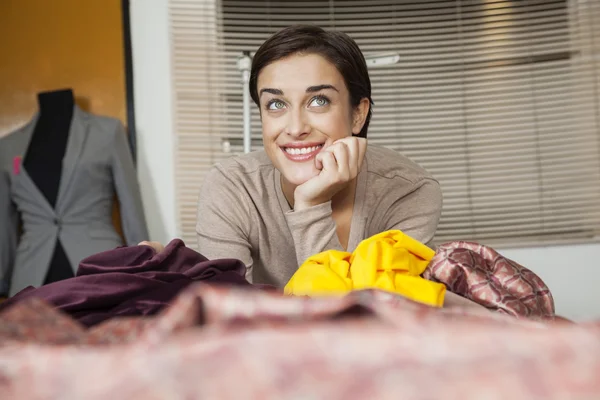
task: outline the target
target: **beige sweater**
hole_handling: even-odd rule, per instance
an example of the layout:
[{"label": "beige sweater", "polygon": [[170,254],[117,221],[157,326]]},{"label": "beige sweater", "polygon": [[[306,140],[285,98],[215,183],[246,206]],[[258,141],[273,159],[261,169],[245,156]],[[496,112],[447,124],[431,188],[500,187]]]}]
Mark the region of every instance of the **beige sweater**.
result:
[{"label": "beige sweater", "polygon": [[[258,151],[247,155],[231,158],[213,167],[208,174],[200,192],[198,208],[197,227],[199,251],[209,259],[234,258],[242,260],[247,267],[247,278],[253,283],[265,283],[283,287],[306,258],[321,251],[333,249],[343,250],[336,233],[336,225],[332,218],[331,201],[302,211],[293,211],[286,200],[281,187],[280,173],[273,165],[264,151]],[[352,252],[363,239],[387,230],[398,229],[424,243],[430,243],[436,230],[442,207],[442,196],[439,184],[422,168],[404,156],[390,149],[369,145],[357,181],[355,200],[347,251]]]}]

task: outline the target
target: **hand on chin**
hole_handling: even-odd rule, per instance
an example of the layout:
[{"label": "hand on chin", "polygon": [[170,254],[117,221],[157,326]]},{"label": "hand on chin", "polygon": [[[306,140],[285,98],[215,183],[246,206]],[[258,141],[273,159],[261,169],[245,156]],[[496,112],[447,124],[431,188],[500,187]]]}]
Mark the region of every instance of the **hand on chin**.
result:
[{"label": "hand on chin", "polygon": [[[296,176],[298,184],[294,192],[294,210],[300,210],[330,201],[332,197],[357,176],[363,161],[366,148],[366,140],[361,138],[349,137],[337,141],[317,154],[310,169],[306,169],[311,174],[304,174]],[[300,183],[301,179],[305,181]]]}]

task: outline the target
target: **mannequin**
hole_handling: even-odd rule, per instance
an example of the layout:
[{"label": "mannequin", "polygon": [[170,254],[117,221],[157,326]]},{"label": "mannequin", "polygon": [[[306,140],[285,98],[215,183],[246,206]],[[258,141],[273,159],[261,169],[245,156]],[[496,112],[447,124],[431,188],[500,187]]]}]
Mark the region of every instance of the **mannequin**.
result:
[{"label": "mannequin", "polygon": [[[62,170],[62,163],[66,150],[74,105],[74,95],[71,89],[38,93],[39,117],[34,130],[22,165],[27,171],[30,177],[52,207],[55,208]],[[69,278],[74,276],[72,268],[66,256],[59,239],[57,239],[50,265],[44,283],[45,284]]]},{"label": "mannequin", "polygon": [[[124,245],[134,245],[149,238],[136,173],[124,128],[118,119],[87,113],[76,105],[72,89],[38,93],[39,112],[25,125],[0,139],[0,296],[7,294],[11,296],[29,286],[39,286],[74,276],[81,260],[92,255]],[[124,239],[117,232],[113,223],[113,208],[115,196],[118,200]],[[19,220],[22,226],[22,234],[19,234]]]}]

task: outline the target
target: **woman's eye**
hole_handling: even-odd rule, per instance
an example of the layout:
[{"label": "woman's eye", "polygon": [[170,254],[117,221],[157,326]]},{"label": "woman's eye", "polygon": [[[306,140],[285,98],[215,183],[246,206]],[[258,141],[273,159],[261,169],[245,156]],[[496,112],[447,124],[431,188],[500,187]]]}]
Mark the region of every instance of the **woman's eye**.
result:
[{"label": "woman's eye", "polygon": [[280,101],[273,101],[268,104],[268,109],[271,110],[279,110],[284,108],[285,106],[284,102]]},{"label": "woman's eye", "polygon": [[328,104],[328,100],[326,98],[322,97],[316,97],[311,101],[310,106],[320,107],[324,106]]}]

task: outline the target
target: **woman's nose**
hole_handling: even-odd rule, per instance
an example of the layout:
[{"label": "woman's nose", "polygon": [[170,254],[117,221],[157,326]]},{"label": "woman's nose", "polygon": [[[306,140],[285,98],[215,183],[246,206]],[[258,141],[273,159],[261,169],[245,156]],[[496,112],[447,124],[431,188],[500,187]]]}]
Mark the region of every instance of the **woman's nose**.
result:
[{"label": "woman's nose", "polygon": [[296,110],[289,113],[289,118],[287,122],[286,127],[285,133],[291,136],[296,137],[301,137],[310,133],[310,128],[303,114],[302,110]]}]

